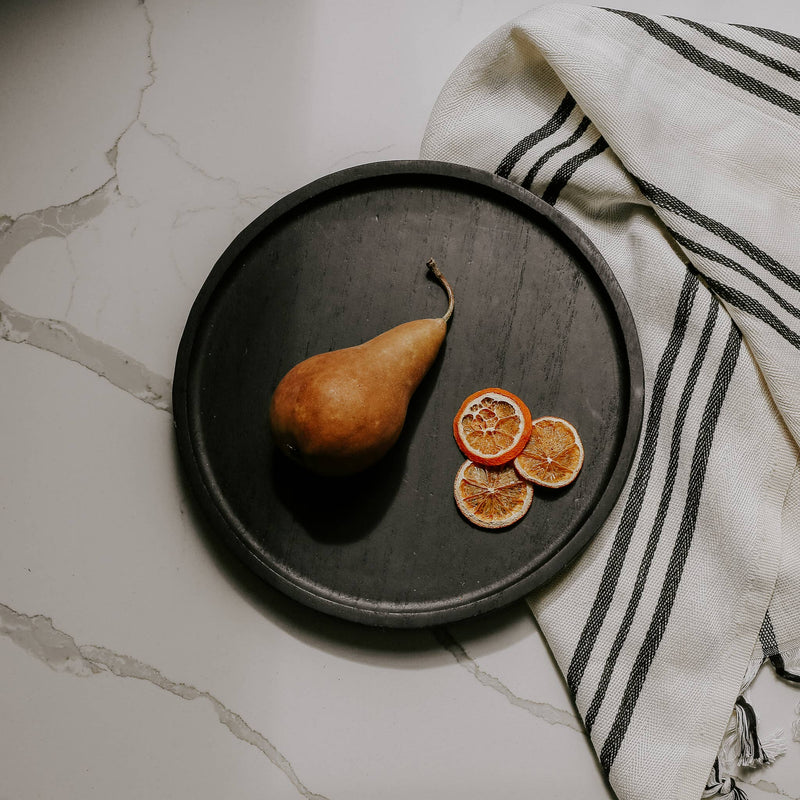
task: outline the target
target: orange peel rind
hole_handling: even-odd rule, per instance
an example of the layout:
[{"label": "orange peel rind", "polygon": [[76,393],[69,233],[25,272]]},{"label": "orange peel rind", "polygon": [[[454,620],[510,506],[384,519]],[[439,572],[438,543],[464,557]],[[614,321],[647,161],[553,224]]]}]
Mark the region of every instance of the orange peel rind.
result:
[{"label": "orange peel rind", "polygon": [[499,388],[487,388],[472,394],[464,401],[454,419],[453,426],[454,437],[463,454],[477,464],[496,466],[512,461],[523,449],[530,435],[531,425],[531,415],[529,409],[521,399],[509,391]]}]

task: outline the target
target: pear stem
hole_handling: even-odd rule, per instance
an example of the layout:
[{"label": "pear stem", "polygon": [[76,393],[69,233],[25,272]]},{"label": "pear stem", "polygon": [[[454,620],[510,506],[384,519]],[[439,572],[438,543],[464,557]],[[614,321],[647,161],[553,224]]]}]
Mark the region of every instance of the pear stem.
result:
[{"label": "pear stem", "polygon": [[449,304],[446,312],[442,318],[445,322],[448,322],[454,310],[454,296],[453,291],[449,283],[444,276],[433,258],[431,258],[425,263],[443,287],[447,293]]}]

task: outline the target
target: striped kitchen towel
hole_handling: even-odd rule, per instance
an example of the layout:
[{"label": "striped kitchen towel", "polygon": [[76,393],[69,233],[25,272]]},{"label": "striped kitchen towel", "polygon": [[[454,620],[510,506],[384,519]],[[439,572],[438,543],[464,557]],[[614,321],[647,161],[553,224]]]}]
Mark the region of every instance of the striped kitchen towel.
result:
[{"label": "striped kitchen towel", "polygon": [[[435,105],[422,145],[421,158],[455,162],[495,172],[539,195],[583,229],[609,262],[630,304],[640,336],[645,368],[646,402],[642,433],[629,479],[608,521],[583,554],[557,579],[528,600],[561,668],[608,780],[620,798],[690,800],[717,795],[743,797],[735,770],[768,763],[786,747],[760,730],[746,689],[762,662],[769,660],[783,677],[796,681],[800,628],[800,217],[800,40],[775,31],[573,5],[540,8],[509,23],[475,48],[452,75]],[[800,745],[789,743],[799,765]]]}]

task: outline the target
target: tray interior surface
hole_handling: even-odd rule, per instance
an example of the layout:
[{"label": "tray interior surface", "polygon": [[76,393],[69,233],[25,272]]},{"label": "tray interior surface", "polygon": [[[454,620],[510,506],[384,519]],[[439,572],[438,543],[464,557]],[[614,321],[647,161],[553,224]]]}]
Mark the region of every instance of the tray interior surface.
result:
[{"label": "tray interior surface", "polygon": [[[486,178],[475,182],[464,168],[432,172],[386,168],[321,183],[259,218],[226,250],[195,305],[180,356],[182,407],[195,484],[216,528],[257,572],[290,595],[322,610],[373,624],[409,626],[447,621],[488,610],[522,595],[563,568],[601,524],[621,488],[641,425],[638,343],[607,267],[530,203]],[[412,399],[401,439],[376,467],[345,479],[317,478],[275,451],[268,429],[268,400],[281,377],[295,364],[313,354],[359,344],[394,326],[414,318],[442,316],[447,299],[424,265],[433,256],[453,287],[457,302],[444,347]],[[453,498],[453,480],[463,458],[452,436],[452,418],[467,394],[494,385],[519,394],[535,416],[556,415],[570,420],[580,432],[587,456],[577,482],[562,490],[536,489],[531,510],[517,525],[496,532],[475,528],[458,513]]]}]

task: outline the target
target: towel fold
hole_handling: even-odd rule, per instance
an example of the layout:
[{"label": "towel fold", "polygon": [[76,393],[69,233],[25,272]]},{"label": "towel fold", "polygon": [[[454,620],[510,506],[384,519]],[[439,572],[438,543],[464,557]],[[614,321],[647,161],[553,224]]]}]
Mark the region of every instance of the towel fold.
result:
[{"label": "towel fold", "polygon": [[455,162],[492,171],[535,192],[583,229],[607,260],[626,295],[638,329],[645,366],[645,415],[636,457],[624,490],[605,525],[576,562],[528,601],[562,671],[611,785],[622,800],[685,800],[713,796],[743,796],[731,771],[770,762],[783,748],[760,731],[746,689],[762,662],[768,659],[782,676],[792,681],[800,638],[800,207],[800,40],[772,30],[559,4],[535,10],[501,28],[470,53],[447,82],[433,110],[420,157]]}]

